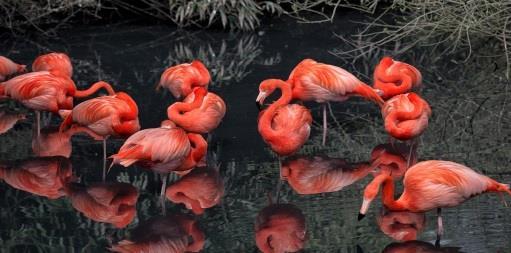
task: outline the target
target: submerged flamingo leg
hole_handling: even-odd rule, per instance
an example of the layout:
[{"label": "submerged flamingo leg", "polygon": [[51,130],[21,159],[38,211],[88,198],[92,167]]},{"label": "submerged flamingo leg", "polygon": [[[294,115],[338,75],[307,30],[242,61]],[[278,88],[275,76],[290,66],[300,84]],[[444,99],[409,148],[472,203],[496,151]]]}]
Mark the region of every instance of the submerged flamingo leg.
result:
[{"label": "submerged flamingo leg", "polygon": [[327,107],[326,103],[323,103],[322,108],[323,106],[323,128],[322,145],[324,146],[326,145],[327,127]]},{"label": "submerged flamingo leg", "polygon": [[438,208],[437,211],[437,242],[440,242],[441,236],[442,236],[444,232],[443,227],[443,223],[441,215],[441,208]]},{"label": "submerged flamingo leg", "polygon": [[166,186],[169,174],[168,173],[162,176],[162,185],[160,193],[160,202],[162,210],[162,215],[166,215],[165,200],[165,196]]},{"label": "submerged flamingo leg", "polygon": [[103,144],[102,142],[103,146],[103,181],[107,180],[106,179],[106,173],[107,175],[106,166],[107,168],[106,160],[107,156],[106,155],[106,151],[107,153],[106,148],[107,146],[106,141],[108,137],[107,135],[104,139],[103,137]]}]

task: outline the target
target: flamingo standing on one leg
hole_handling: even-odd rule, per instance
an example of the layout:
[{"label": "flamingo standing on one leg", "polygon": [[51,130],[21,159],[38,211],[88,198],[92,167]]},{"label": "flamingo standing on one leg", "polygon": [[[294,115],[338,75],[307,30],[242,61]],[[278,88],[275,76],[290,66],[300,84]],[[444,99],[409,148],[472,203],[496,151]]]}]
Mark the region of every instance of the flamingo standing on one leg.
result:
[{"label": "flamingo standing on one leg", "polygon": [[103,181],[106,176],[106,141],[109,136],[116,136],[127,137],[137,132],[140,128],[138,117],[138,108],[136,102],[127,94],[123,92],[119,92],[114,95],[99,97],[84,101],[76,106],[71,110],[64,111],[60,111],[61,116],[63,116],[64,120],[61,125],[60,130],[62,131],[66,130],[74,124],[88,128],[98,135],[103,136]]},{"label": "flamingo standing on one leg", "polygon": [[339,67],[318,62],[311,59],[304,59],[293,69],[287,81],[292,85],[292,98],[304,101],[314,101],[319,103],[323,103],[323,135],[322,144],[325,145],[326,141],[327,124],[326,109],[325,103],[332,101],[342,102],[353,96],[361,96],[375,102],[382,107],[384,101],[378,94],[379,91],[374,89],[361,81],[352,74],[345,70]]},{"label": "flamingo standing on one leg", "polygon": [[400,197],[394,201],[394,181],[392,176],[387,173],[383,173],[373,179],[373,181],[367,185],[364,191],[364,197],[359,216],[359,220],[364,217],[372,201],[378,193],[380,187],[383,183],[382,199],[384,204],[390,211],[400,211],[425,212],[434,209],[438,209],[438,239],[443,233],[443,227],[440,212],[440,208],[457,206],[473,196],[488,192],[507,193],[511,195],[511,191],[508,185],[500,183],[486,176],[477,173],[471,169],[463,165],[448,161],[431,160],[420,162],[409,168],[404,177],[403,186],[404,190]]},{"label": "flamingo standing on one leg", "polygon": [[180,99],[185,97],[192,92],[194,87],[203,87],[207,89],[207,87],[211,79],[209,72],[202,62],[198,60],[195,60],[190,63],[186,63],[177,65],[166,69],[162,74],[157,88],[162,87],[167,88],[172,94],[175,98]]},{"label": "flamingo standing on one leg", "polygon": [[38,56],[34,61],[32,65],[32,71],[48,71],[54,75],[62,76],[70,78],[72,77],[73,69],[70,58],[64,53],[60,53],[55,52],[42,55]]},{"label": "flamingo standing on one leg", "polygon": [[163,174],[162,179],[162,186],[160,196],[161,205],[164,211],[165,192],[168,174],[181,166],[185,160],[190,154],[190,142],[186,133],[183,129],[176,127],[172,121],[168,120],[162,122],[160,128],[152,128],[139,131],[128,138],[118,152],[110,157],[113,158],[112,164],[120,164],[125,167],[138,163],[143,165],[158,173]]},{"label": "flamingo standing on one leg", "polygon": [[56,114],[61,109],[73,109],[73,97],[86,97],[91,95],[101,88],[106,89],[110,95],[116,94],[111,86],[106,83],[101,81],[94,84],[87,90],[77,90],[74,82],[70,78],[63,76],[56,76],[47,71],[39,71],[20,75],[0,84],[0,97],[4,96],[18,101],[27,107],[36,111],[36,123],[39,135],[40,129],[40,111],[48,111]]},{"label": "flamingo standing on one leg", "polygon": [[[0,56],[0,82],[4,81],[11,76],[18,74],[25,73],[26,71],[26,65],[17,64],[8,58],[3,56]],[[0,98],[1,96],[1,91],[0,93]]]},{"label": "flamingo standing on one leg", "polygon": [[383,57],[374,70],[374,88],[381,90],[383,99],[388,99],[394,96],[412,91],[412,89],[420,87],[422,84],[422,76],[419,70],[413,66],[403,62],[393,60],[391,57]]}]

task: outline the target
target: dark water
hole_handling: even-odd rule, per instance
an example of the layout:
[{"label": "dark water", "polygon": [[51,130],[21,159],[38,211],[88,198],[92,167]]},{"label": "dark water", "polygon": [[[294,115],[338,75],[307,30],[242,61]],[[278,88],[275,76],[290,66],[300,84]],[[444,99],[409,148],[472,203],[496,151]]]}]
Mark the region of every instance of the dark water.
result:
[{"label": "dark water", "polygon": [[[354,16],[340,16],[334,24],[311,25],[282,22],[268,27],[255,34],[194,31],[182,31],[162,26],[119,25],[115,26],[76,27],[62,32],[59,38],[16,39],[7,34],[2,35],[2,54],[29,65],[37,55],[49,51],[65,51],[72,57],[75,70],[74,78],[78,86],[83,88],[100,79],[113,83],[116,89],[128,92],[139,103],[141,128],[156,127],[166,116],[166,108],[174,101],[169,94],[157,93],[154,88],[166,66],[199,58],[205,62],[213,76],[212,90],[224,98],[228,108],[227,115],[210,142],[210,149],[216,153],[221,164],[220,173],[225,185],[225,195],[220,205],[210,209],[196,219],[207,237],[203,252],[255,252],[254,225],[257,213],[268,204],[268,193],[275,194],[279,175],[277,159],[264,143],[257,132],[256,123],[258,112],[254,104],[260,82],[267,78],[286,78],[294,65],[306,57],[341,66],[369,83],[374,67],[383,55],[390,54],[419,68],[424,76],[423,96],[431,105],[433,112],[429,127],[419,142],[418,156],[420,160],[441,159],[463,163],[503,182],[511,182],[508,166],[511,158],[509,84],[504,74],[505,63],[495,60],[492,44],[475,45],[469,60],[466,53],[442,54],[441,49],[413,50],[398,55],[377,48],[361,51],[359,57],[336,57],[332,52],[346,51],[352,48],[333,34],[348,36],[361,28],[349,22]],[[115,166],[106,180],[130,183],[139,189],[140,195],[137,205],[137,215],[131,224],[122,230],[111,225],[90,220],[75,210],[66,197],[53,200],[14,189],[4,182],[0,183],[0,244],[3,252],[103,252],[110,243],[126,238],[140,222],[160,214],[157,195],[161,181],[154,174],[135,167],[123,168]],[[305,252],[380,252],[394,241],[380,230],[376,223],[380,204],[373,206],[366,219],[358,222],[356,218],[362,201],[362,192],[370,176],[337,192],[304,196],[298,195],[284,182],[280,195],[280,203],[294,203],[305,215],[308,234]],[[321,147],[320,108],[317,104],[307,104],[312,109],[315,122],[311,137],[299,153],[307,156],[326,155],[356,162],[368,161],[373,148],[390,140],[384,131],[378,108],[369,102],[354,98],[343,104],[333,105],[335,121],[329,116],[330,125],[327,147]],[[442,239],[442,246],[459,248],[447,252],[511,252],[511,216],[496,195],[487,194],[472,199],[458,207],[444,210],[445,235]],[[31,147],[33,114],[10,102],[2,102],[1,107],[20,112],[28,112],[27,119],[19,122],[12,130],[0,136],[0,161],[8,161],[34,158]],[[71,161],[73,173],[86,185],[101,181],[102,152],[100,143],[83,136],[74,136]],[[427,216],[426,227],[418,239],[428,243],[414,244],[408,247],[429,247],[430,252],[445,252],[426,244],[435,241],[436,215],[430,212]],[[167,213],[190,213],[182,206],[167,202]],[[107,148],[111,155],[122,145],[122,140],[113,140]],[[46,118],[45,123],[56,126],[59,122],[54,115],[51,120]],[[406,41],[395,45],[401,47]]]}]

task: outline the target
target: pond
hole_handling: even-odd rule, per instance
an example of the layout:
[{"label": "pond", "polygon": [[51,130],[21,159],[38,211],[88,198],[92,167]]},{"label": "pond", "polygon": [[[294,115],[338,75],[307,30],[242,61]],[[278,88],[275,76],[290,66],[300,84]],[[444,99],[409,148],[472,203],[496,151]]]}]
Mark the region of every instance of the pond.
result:
[{"label": "pond", "polygon": [[[286,182],[279,184],[279,161],[257,132],[257,120],[259,112],[254,104],[260,81],[270,78],[286,78],[300,59],[309,58],[343,67],[367,83],[371,83],[373,68],[383,56],[390,55],[415,66],[422,72],[424,84],[421,94],[430,104],[433,112],[428,128],[418,142],[418,160],[450,160],[467,165],[501,182],[511,182],[508,168],[511,158],[511,106],[509,102],[509,83],[504,74],[505,65],[494,61],[492,57],[492,44],[474,45],[471,58],[464,52],[447,54],[439,48],[410,50],[395,56],[392,51],[373,48],[356,56],[334,55],[353,48],[337,36],[348,37],[362,27],[350,21],[361,19],[346,13],[330,24],[298,24],[294,22],[276,22],[255,33],[229,33],[217,31],[185,31],[165,26],[129,24],[98,26],[77,26],[62,30],[56,38],[36,37],[25,39],[2,35],[2,54],[29,65],[37,55],[51,51],[65,51],[71,56],[75,71],[73,78],[79,87],[84,88],[98,80],[105,80],[119,90],[129,93],[138,104],[141,128],[157,127],[166,116],[166,108],[175,101],[169,93],[154,90],[165,67],[200,58],[213,74],[210,89],[225,99],[228,114],[209,139],[210,157],[215,157],[225,189],[225,194],[219,205],[206,210],[204,214],[195,216],[182,205],[166,202],[167,215],[186,213],[195,220],[205,236],[204,252],[256,252],[254,225],[258,213],[269,204],[268,195],[274,195],[280,189],[278,202],[294,204],[304,214],[307,234],[304,252],[399,252],[414,252],[420,248],[428,252],[511,252],[511,216],[497,194],[484,194],[471,199],[460,206],[442,210],[445,232],[440,243],[443,249],[433,247],[436,236],[436,212],[426,213],[424,230],[417,237],[422,242],[398,243],[384,233],[376,221],[382,217],[380,201],[376,201],[365,219],[357,221],[364,187],[373,178],[369,175],[337,192],[308,195],[300,195]],[[130,183],[139,190],[135,217],[129,225],[121,229],[109,224],[91,220],[78,211],[67,197],[52,198],[35,195],[12,187],[12,182],[0,181],[0,236],[1,252],[104,252],[111,244],[127,238],[138,224],[162,213],[159,204],[160,179],[157,175],[136,166],[128,167],[114,166],[108,174],[106,181]],[[379,108],[374,104],[357,97],[342,103],[332,103],[327,142],[322,146],[322,110],[318,103],[305,103],[312,111],[314,121],[310,139],[298,153],[306,158],[321,157],[341,158],[351,163],[368,162],[374,148],[391,140],[384,130]],[[102,182],[102,143],[79,134],[72,138],[72,153],[69,159],[46,160],[36,157],[32,149],[34,113],[12,102],[2,101],[0,109],[27,115],[9,131],[0,136],[0,167],[17,160],[45,163],[57,163],[68,168],[65,173],[72,174],[84,185]],[[43,125],[57,127],[61,120],[43,113]],[[108,142],[107,153],[114,154],[124,141],[113,139]],[[174,175],[169,185],[179,179]],[[404,42],[396,42],[396,47],[403,46]]]}]

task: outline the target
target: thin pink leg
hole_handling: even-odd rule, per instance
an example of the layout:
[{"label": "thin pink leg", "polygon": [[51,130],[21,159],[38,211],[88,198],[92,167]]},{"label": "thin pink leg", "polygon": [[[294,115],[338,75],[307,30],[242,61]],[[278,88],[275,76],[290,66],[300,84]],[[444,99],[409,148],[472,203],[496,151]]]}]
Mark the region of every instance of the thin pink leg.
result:
[{"label": "thin pink leg", "polygon": [[41,118],[40,113],[39,111],[35,111],[36,119],[36,123],[37,137],[41,136],[40,135],[41,123]]},{"label": "thin pink leg", "polygon": [[325,102],[322,106],[323,108],[323,132],[322,141],[322,145],[325,146],[326,144],[327,128],[327,110]]},{"label": "thin pink leg", "polygon": [[443,234],[444,233],[443,224],[441,213],[441,208],[438,208],[437,211],[437,241],[440,241],[441,237]]},{"label": "thin pink leg", "polygon": [[165,200],[165,196],[166,186],[169,174],[168,173],[162,176],[162,186],[160,194],[160,202],[162,210],[162,214],[165,215],[166,215]]}]

